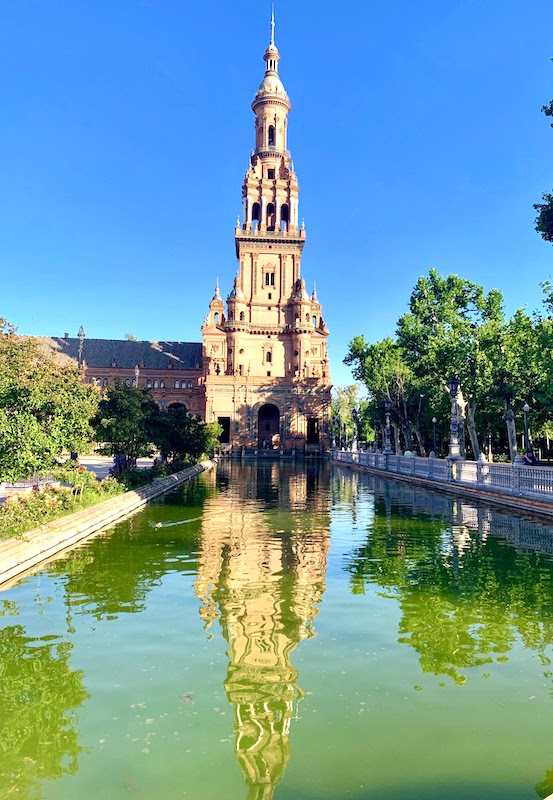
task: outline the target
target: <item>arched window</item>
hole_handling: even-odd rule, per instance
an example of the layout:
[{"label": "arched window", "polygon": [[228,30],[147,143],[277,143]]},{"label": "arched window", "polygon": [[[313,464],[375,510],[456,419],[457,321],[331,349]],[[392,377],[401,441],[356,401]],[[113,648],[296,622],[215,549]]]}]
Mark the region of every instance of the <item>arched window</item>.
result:
[{"label": "arched window", "polygon": [[268,142],[269,146],[275,146],[276,142],[275,137],[275,127],[272,125],[270,125],[268,131]]},{"label": "arched window", "polygon": [[252,211],[252,230],[255,230],[259,225],[261,218],[261,205],[257,202],[253,204]]},{"label": "arched window", "polygon": [[180,387],[180,382],[179,380],[175,380],[174,384],[174,388],[177,389],[181,388]]},{"label": "arched window", "polygon": [[192,382],[193,381],[188,381],[188,388],[191,389],[193,385]]},{"label": "arched window", "polygon": [[103,380],[103,386],[108,386],[109,382],[108,378],[106,376]]},{"label": "arched window", "polygon": [[125,385],[128,387],[130,387],[131,383],[130,379],[128,377],[125,381]]},{"label": "arched window", "polygon": [[269,350],[266,354],[266,361],[267,363],[271,363],[272,361],[272,352],[270,351]]},{"label": "arched window", "polygon": [[94,382],[96,382],[94,377],[92,377],[89,379],[89,383],[93,385],[96,383]]},{"label": "arched window", "polygon": [[160,388],[164,389],[165,387],[165,382],[166,381],[162,380],[160,382]]},{"label": "arched window", "polygon": [[307,313],[305,319],[305,320],[308,324],[310,320],[310,316],[309,313]]},{"label": "arched window", "polygon": [[267,206],[267,230],[271,231],[275,229],[275,207],[273,203],[269,203]]},{"label": "arched window", "polygon": [[281,208],[281,221],[280,226],[281,230],[287,230],[289,222],[289,207],[287,204],[283,204]]},{"label": "arched window", "polygon": [[152,383],[151,379],[148,379],[146,384],[147,388],[152,388]]},{"label": "arched window", "polygon": [[315,328],[317,324],[317,320],[316,316],[313,316],[312,319],[312,323]]},{"label": "arched window", "polygon": [[158,389],[159,387],[159,382],[156,378],[153,382],[153,387],[154,389]]},{"label": "arched window", "polygon": [[244,321],[245,319],[245,313],[246,312],[242,311],[240,313],[240,321]]}]

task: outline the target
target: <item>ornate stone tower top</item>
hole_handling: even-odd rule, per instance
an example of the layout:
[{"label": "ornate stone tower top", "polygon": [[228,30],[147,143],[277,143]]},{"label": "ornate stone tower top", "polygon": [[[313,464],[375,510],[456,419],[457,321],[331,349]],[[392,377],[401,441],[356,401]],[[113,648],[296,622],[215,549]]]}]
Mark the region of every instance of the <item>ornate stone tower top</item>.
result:
[{"label": "ornate stone tower top", "polygon": [[[271,21],[271,39],[263,58],[267,66],[251,107],[255,115],[255,146],[250,155],[250,167],[247,172],[243,188],[244,209],[242,231],[262,233],[268,232],[293,233],[297,239],[304,239],[298,228],[298,185],[290,154],[287,148],[287,119],[291,104],[278,72],[280,56],[274,40],[274,16]],[[237,240],[237,254],[240,245]]]}]

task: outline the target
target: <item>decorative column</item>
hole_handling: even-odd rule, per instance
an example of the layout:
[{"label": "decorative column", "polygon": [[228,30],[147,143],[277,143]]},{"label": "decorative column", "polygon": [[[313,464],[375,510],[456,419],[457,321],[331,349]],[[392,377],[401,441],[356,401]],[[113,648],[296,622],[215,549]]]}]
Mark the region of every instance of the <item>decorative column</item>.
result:
[{"label": "decorative column", "polygon": [[388,455],[392,453],[391,445],[390,426],[390,415],[391,403],[387,398],[384,402],[385,414],[385,444],[384,453]]},{"label": "decorative column", "polygon": [[448,384],[450,393],[451,405],[450,439],[448,460],[458,460],[461,458],[458,434],[458,420],[457,397],[459,386],[459,381],[457,377],[453,375],[449,378]]}]

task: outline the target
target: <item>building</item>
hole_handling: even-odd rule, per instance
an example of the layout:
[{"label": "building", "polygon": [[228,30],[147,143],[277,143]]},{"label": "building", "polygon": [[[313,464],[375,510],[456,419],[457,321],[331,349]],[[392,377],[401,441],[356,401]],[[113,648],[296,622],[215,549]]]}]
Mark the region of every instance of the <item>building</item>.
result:
[{"label": "building", "polygon": [[223,448],[233,453],[296,454],[320,454],[330,449],[330,377],[326,342],[328,333],[315,289],[309,295],[301,273],[301,257],[306,238],[305,228],[299,217],[299,185],[287,144],[288,120],[291,105],[278,73],[280,57],[274,39],[274,23],[272,19],[270,43],[263,57],[266,70],[251,107],[255,116],[255,140],[242,190],[244,219],[236,221],[235,240],[238,269],[225,305],[217,285],[201,330],[203,343],[114,341],[67,337],[44,339],[49,348],[78,361],[87,379],[105,386],[117,379],[150,387],[154,398],[165,408],[179,403],[208,421],[219,420],[223,430],[221,437]]}]

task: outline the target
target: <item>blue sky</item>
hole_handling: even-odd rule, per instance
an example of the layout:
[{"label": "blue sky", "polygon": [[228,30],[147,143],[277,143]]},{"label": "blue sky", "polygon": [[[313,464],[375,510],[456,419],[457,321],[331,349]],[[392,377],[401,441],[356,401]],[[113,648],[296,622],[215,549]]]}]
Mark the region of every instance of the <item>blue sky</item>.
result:
[{"label": "blue sky", "polygon": [[[0,313],[27,334],[75,335],[81,323],[89,337],[122,338],[127,331],[139,338],[197,341],[217,276],[226,297],[236,269],[232,229],[241,207],[241,187],[253,139],[251,103],[264,71],[262,56],[269,38],[270,3],[249,0],[213,0],[209,4],[177,0],[4,0],[0,7],[0,148],[3,156],[0,183]],[[503,292],[508,313],[523,305],[534,310],[541,302],[539,283],[552,277],[553,249],[533,231],[533,203],[553,187],[553,130],[539,108],[553,97],[553,3],[549,0],[466,0],[380,3],[276,0],[276,40],[281,56],[280,73],[291,100],[289,143],[300,183],[300,212],[308,230],[302,270],[309,288],[315,280],[328,327],[332,374],[335,385],[351,383],[350,371],[341,364],[351,337],[361,333],[371,341],[392,334],[418,277],[434,267],[442,274],[455,273]]]}]

